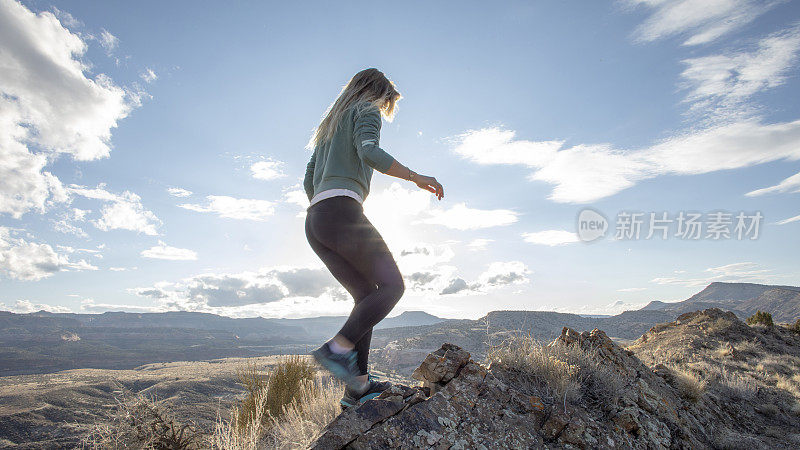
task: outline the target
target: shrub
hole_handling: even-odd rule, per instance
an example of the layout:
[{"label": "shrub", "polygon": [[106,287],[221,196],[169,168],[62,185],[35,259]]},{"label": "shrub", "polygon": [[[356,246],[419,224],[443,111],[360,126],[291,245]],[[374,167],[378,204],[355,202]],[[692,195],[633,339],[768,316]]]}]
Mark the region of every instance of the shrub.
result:
[{"label": "shrub", "polygon": [[274,448],[283,449],[309,448],[322,431],[341,411],[340,400],[342,395],[343,385],[336,380],[330,379],[317,385],[306,384],[301,391],[297,401],[292,403],[287,406],[281,420],[275,422],[271,432]]},{"label": "shrub", "polygon": [[800,333],[800,318],[798,318],[796,322],[793,324],[789,326],[789,328],[790,330],[795,332],[796,333]]},{"label": "shrub", "polygon": [[706,380],[702,379],[691,371],[685,371],[676,367],[672,367],[673,371],[675,385],[682,397],[693,402],[697,402],[701,398],[705,391],[707,386]]},{"label": "shrub", "polygon": [[607,405],[615,404],[623,382],[616,373],[602,365],[602,360],[594,350],[585,351],[576,345],[566,344],[557,340],[547,346],[529,336],[513,337],[502,344],[487,351],[487,361],[523,375],[523,381],[529,384],[524,389],[549,397],[548,401],[569,401],[575,403],[580,400]]},{"label": "shrub", "polygon": [[774,326],[773,325],[773,321],[772,317],[770,313],[758,310],[755,314],[748,318],[746,321],[748,325],[754,325],[758,324],[770,327]]},{"label": "shrub", "polygon": [[80,448],[95,449],[124,449],[135,448],[161,450],[189,450],[207,448],[206,437],[193,423],[182,423],[177,421],[163,403],[153,398],[139,395],[128,401],[118,401],[117,410],[109,423],[98,424],[94,426],[80,444]]},{"label": "shrub", "polygon": [[260,418],[261,425],[269,424],[269,419],[279,419],[283,413],[284,408],[299,397],[304,384],[310,382],[313,378],[315,368],[309,360],[299,355],[288,356],[276,365],[269,374],[263,374],[255,363],[249,363],[237,371],[238,379],[245,387],[247,391],[247,396],[243,401],[238,411],[238,427],[242,429],[254,423],[256,418]]},{"label": "shrub", "polygon": [[279,419],[267,412],[267,388],[254,392],[252,405],[243,403],[239,407],[233,408],[229,421],[224,421],[218,417],[211,444],[211,448],[229,450],[254,450],[263,448],[286,449],[308,448],[324,429],[341,411],[339,400],[342,394],[343,385],[334,379],[307,381],[300,383],[299,393],[291,402],[283,407]]}]

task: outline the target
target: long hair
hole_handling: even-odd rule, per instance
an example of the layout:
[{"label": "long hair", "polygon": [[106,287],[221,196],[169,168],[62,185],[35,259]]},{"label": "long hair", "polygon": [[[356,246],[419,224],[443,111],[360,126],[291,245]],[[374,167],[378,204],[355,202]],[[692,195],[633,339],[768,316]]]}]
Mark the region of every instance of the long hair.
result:
[{"label": "long hair", "polygon": [[370,68],[361,71],[354,75],[350,81],[345,85],[337,98],[329,107],[319,125],[315,130],[308,144],[308,148],[313,149],[318,145],[329,141],[335,132],[344,113],[351,105],[355,104],[360,108],[372,106],[376,107],[387,121],[392,121],[397,109],[397,101],[403,97],[396,89],[394,83],[387,79],[382,72],[374,68]]}]

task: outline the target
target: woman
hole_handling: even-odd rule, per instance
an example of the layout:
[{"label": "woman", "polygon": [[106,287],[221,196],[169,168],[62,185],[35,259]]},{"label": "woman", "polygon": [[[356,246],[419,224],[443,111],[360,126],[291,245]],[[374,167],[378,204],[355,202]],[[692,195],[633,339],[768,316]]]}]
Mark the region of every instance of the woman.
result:
[{"label": "woman", "polygon": [[374,381],[368,374],[367,361],[373,327],[387,315],[403,295],[404,283],[393,256],[378,232],[364,215],[362,204],[368,195],[373,169],[391,176],[414,182],[418,186],[435,194],[440,201],[443,197],[443,187],[434,178],[417,174],[400,163],[379,147],[379,134],[382,116],[388,120],[392,119],[401,96],[392,83],[378,69],[370,68],[357,73],[343,89],[318,126],[308,146],[315,149],[305,173],[304,188],[310,201],[305,222],[305,231],[309,244],[333,275],[354,298],[355,304],[348,319],[336,335],[312,353],[317,362],[347,384],[341,405],[349,407],[376,396],[390,384]]}]

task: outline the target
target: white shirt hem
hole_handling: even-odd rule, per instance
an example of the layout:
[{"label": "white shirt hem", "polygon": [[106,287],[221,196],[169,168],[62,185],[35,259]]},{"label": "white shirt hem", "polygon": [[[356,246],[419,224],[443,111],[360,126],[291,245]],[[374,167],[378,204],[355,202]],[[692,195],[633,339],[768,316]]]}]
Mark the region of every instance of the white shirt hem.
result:
[{"label": "white shirt hem", "polygon": [[358,193],[348,189],[337,188],[335,189],[330,189],[322,191],[316,194],[311,200],[309,207],[320,201],[331,197],[338,196],[347,196],[353,198],[359,202],[363,204],[363,200]]}]

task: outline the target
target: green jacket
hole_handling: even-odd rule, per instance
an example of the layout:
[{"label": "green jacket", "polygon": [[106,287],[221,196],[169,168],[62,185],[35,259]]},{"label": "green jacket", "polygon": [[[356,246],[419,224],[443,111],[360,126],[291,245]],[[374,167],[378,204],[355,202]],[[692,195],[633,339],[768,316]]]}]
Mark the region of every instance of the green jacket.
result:
[{"label": "green jacket", "polygon": [[379,147],[379,142],[381,123],[381,115],[375,106],[361,104],[351,105],[344,113],[335,133],[330,141],[317,145],[307,166],[304,181],[304,189],[310,201],[316,193],[329,189],[340,188],[349,189],[359,194],[365,200],[369,192],[373,169],[383,172],[387,171],[395,159]]}]

